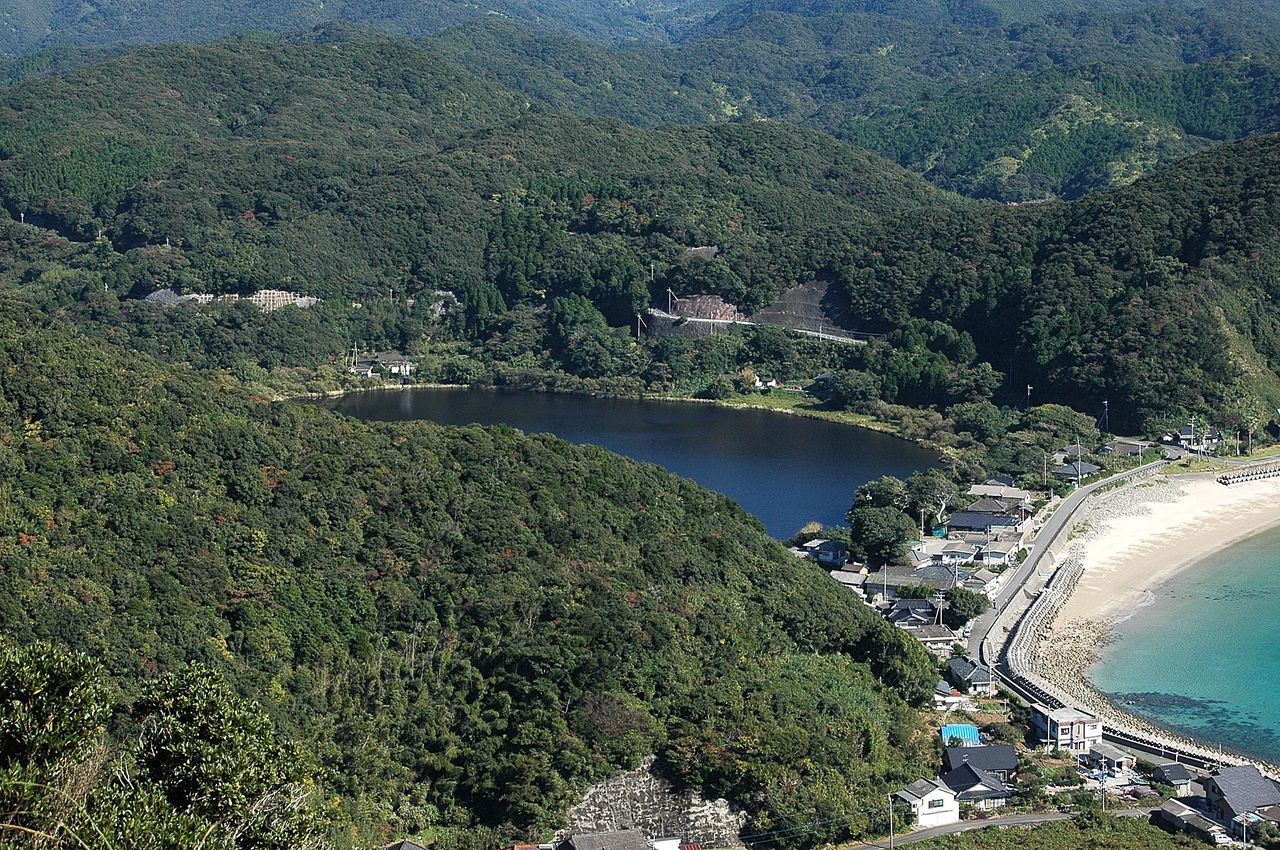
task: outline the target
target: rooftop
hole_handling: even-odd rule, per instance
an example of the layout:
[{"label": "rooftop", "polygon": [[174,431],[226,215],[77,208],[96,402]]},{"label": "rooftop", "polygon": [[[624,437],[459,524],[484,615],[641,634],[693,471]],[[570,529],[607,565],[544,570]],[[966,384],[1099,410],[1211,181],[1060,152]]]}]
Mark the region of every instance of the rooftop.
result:
[{"label": "rooftop", "polygon": [[965,746],[980,747],[979,732],[977,727],[971,724],[948,724],[941,727],[940,734],[944,744],[948,744],[952,739],[959,739]]},{"label": "rooftop", "polygon": [[938,781],[926,779],[920,779],[895,794],[898,798],[911,802],[923,799],[936,791],[940,790],[949,795],[954,796],[954,792]]},{"label": "rooftop", "polygon": [[1007,745],[946,747],[944,755],[944,764],[949,770],[953,770],[966,763],[985,771],[1001,770],[1008,772],[1018,770],[1018,761],[1015,747]]},{"label": "rooftop", "polygon": [[[956,792],[960,800],[969,800],[1002,797],[1007,797],[1010,793],[1008,787],[994,775],[969,763],[963,764],[941,777],[940,781]],[[986,788],[972,791],[979,784]]]},{"label": "rooftop", "polygon": [[1213,775],[1212,780],[1235,811],[1255,810],[1263,807],[1280,804],[1280,789],[1275,782],[1264,775],[1253,765],[1222,767]]},{"label": "rooftop", "polygon": [[1179,763],[1160,764],[1156,769],[1156,773],[1167,781],[1173,783],[1187,782],[1193,780],[1193,775],[1186,765]]}]

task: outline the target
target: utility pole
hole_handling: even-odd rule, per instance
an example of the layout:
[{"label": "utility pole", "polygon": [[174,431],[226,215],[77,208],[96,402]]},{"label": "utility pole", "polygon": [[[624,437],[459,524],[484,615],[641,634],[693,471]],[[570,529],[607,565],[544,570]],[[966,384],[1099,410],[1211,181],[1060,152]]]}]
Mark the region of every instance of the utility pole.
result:
[{"label": "utility pole", "polygon": [[894,828],[893,805],[893,797],[890,793],[889,798],[889,819],[890,823],[889,842],[889,850],[893,850],[894,844]]},{"label": "utility pole", "polygon": [[1026,409],[1029,411],[1031,404],[1031,396],[1033,388],[1033,385],[1029,384],[1026,387]]}]

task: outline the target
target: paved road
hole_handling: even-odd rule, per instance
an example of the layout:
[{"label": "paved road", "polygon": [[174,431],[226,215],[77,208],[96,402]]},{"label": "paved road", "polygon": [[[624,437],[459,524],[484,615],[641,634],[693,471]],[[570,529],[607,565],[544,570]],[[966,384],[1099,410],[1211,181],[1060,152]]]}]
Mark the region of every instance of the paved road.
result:
[{"label": "paved road", "polygon": [[998,659],[998,648],[1005,635],[994,635],[989,658],[984,652],[984,643],[992,632],[994,624],[998,618],[1023,589],[1029,579],[1040,567],[1045,554],[1071,520],[1079,506],[1095,491],[1137,474],[1165,465],[1168,461],[1164,459],[1113,475],[1077,489],[1061,502],[1035,537],[1031,554],[1015,571],[995,598],[987,614],[975,621],[969,641],[969,650],[972,657],[980,659],[991,666]]},{"label": "paved road", "polygon": [[[893,843],[895,847],[914,843],[941,836],[981,829],[1003,826],[1034,825],[1069,819],[1074,815],[1067,813],[1021,815],[965,821],[954,824],[918,830],[894,837]],[[877,842],[843,845],[839,850],[878,850],[889,847],[889,839],[885,838]]]},{"label": "paved road", "polygon": [[[964,821],[954,824],[917,830],[894,837],[893,847],[916,843],[941,836],[982,829],[1006,826],[1030,826],[1071,819],[1075,814],[1058,812],[1042,814],[1026,814],[975,820]],[[879,841],[842,845],[839,850],[886,850],[889,845],[888,837]],[[1149,818],[1156,809],[1134,808],[1116,810],[1107,813],[1120,817]]]},{"label": "paved road", "polygon": [[[653,317],[667,320],[718,325],[739,325],[750,326],[758,323],[745,319],[729,320],[679,316],[656,308],[650,308],[647,313]],[[828,341],[859,345],[866,345],[866,339],[784,326],[780,326],[798,333]]]}]

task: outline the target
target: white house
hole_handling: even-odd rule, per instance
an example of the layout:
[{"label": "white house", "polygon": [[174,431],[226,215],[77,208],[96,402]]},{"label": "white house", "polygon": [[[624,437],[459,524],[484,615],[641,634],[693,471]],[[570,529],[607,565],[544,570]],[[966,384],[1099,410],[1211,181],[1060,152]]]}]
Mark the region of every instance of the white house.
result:
[{"label": "white house", "polygon": [[1036,703],[1031,710],[1032,722],[1040,742],[1047,749],[1059,749],[1078,754],[1089,753],[1095,745],[1101,743],[1103,735],[1103,720],[1086,712],[1070,707],[1052,709]]},{"label": "white house", "polygon": [[895,794],[896,797],[908,803],[911,807],[916,825],[921,828],[925,828],[953,824],[959,822],[959,805],[956,792],[937,780],[920,779]]}]

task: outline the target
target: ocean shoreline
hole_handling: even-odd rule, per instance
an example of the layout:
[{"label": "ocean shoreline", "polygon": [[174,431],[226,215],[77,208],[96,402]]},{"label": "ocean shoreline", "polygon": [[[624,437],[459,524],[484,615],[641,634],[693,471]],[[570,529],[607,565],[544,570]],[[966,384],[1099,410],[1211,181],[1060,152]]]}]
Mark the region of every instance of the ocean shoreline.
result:
[{"label": "ocean shoreline", "polygon": [[[1115,626],[1153,598],[1155,593],[1170,580],[1236,544],[1280,526],[1280,478],[1252,483],[1258,487],[1225,488],[1208,475],[1163,477],[1111,490],[1092,499],[1076,523],[1071,543],[1059,569],[1080,569],[1060,612],[1035,637],[1030,660],[1034,673],[1110,724],[1179,747],[1212,753],[1226,761],[1246,761],[1260,764],[1270,772],[1280,776],[1280,766],[1237,749],[1202,740],[1130,712],[1094,686],[1089,675],[1115,637]],[[1162,534],[1172,526],[1177,532]],[[1254,510],[1241,510],[1252,503]]]}]

